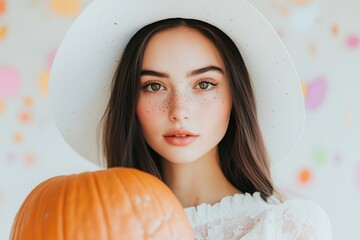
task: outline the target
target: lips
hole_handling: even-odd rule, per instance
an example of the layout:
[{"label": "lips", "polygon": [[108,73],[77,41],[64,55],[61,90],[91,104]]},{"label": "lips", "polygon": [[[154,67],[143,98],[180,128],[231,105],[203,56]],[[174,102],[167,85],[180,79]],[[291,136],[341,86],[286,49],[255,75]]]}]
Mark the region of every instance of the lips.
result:
[{"label": "lips", "polygon": [[166,142],[172,145],[179,146],[185,146],[190,144],[195,141],[198,136],[198,135],[188,131],[186,130],[179,129],[175,130],[172,130],[168,132],[164,135]]},{"label": "lips", "polygon": [[178,129],[180,130],[172,130],[165,134],[164,137],[180,137],[193,136],[197,136],[197,134],[195,134],[186,130]]}]

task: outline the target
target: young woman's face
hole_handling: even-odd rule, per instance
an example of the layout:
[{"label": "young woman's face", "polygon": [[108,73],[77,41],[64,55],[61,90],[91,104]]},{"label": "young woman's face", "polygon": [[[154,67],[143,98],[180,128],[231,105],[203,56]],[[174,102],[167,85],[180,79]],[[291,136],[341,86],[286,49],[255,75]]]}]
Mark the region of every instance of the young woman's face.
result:
[{"label": "young woman's face", "polygon": [[210,154],[216,154],[217,146],[225,134],[228,126],[232,105],[230,87],[220,55],[214,45],[205,37],[196,30],[183,27],[179,27],[158,33],[151,38],[145,50],[142,67],[141,88],[136,111],[143,135],[148,145],[165,159],[174,163],[188,163]]}]

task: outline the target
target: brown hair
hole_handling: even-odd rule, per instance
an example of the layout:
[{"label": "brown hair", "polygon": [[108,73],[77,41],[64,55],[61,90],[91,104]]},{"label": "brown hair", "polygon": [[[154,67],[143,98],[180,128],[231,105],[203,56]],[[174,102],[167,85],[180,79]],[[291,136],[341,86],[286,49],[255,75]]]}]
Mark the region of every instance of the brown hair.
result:
[{"label": "brown hair", "polygon": [[243,192],[253,193],[259,191],[264,200],[273,194],[274,188],[272,184],[268,157],[258,122],[255,99],[249,75],[241,55],[235,44],[226,34],[216,27],[205,22],[193,19],[171,18],[152,23],[142,28],[131,38],[124,51],[112,82],[110,99],[103,117],[103,145],[108,168],[120,166],[136,168],[162,178],[162,172],[158,154],[149,147],[143,138],[136,115],[136,108],[140,87],[140,77],[145,47],[152,36],[161,31],[182,26],[197,30],[211,41],[218,50],[222,58],[229,81],[233,102],[232,110],[227,131],[224,137],[220,142],[218,147],[221,168],[228,180],[238,189]]}]

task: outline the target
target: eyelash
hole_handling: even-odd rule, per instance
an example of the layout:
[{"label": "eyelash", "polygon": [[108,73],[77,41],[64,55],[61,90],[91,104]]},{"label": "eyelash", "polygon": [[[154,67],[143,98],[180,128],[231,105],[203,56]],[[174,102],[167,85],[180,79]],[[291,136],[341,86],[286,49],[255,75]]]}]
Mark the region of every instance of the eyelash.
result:
[{"label": "eyelash", "polygon": [[[161,83],[155,81],[151,81],[146,83],[141,87],[146,91],[152,93],[164,90],[165,89],[166,89]],[[217,83],[212,82],[206,79],[204,79],[200,81],[194,86],[200,86],[198,85],[202,83],[206,83],[210,84],[207,86],[211,86],[210,88],[202,89],[200,87],[196,87],[196,89],[205,90],[203,91],[209,90],[218,85],[217,84]],[[165,88],[161,90],[154,91],[154,90],[147,89],[153,85],[160,85],[160,88]]]}]

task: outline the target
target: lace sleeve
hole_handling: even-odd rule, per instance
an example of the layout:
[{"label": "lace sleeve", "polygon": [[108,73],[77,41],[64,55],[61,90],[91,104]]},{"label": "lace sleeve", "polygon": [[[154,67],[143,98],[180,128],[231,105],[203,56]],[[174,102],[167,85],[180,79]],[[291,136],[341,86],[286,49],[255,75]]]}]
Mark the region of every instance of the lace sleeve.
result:
[{"label": "lace sleeve", "polygon": [[300,240],[332,240],[331,226],[330,221],[328,217],[324,211],[321,206],[314,202],[306,200],[295,200],[290,200],[283,203],[281,209],[280,207],[282,213],[279,227],[278,232],[282,232],[282,239],[287,240],[293,239]]},{"label": "lace sleeve", "polygon": [[328,217],[320,205],[314,202],[306,200],[294,199],[288,200],[282,203],[278,201],[276,197],[272,198],[267,203],[263,200],[258,192],[251,195],[247,193],[243,195],[239,194],[225,198],[219,203],[213,205],[207,204],[202,204],[198,206],[185,209],[187,215],[193,229],[195,240],[294,240],[331,240],[332,236],[330,222]]}]

